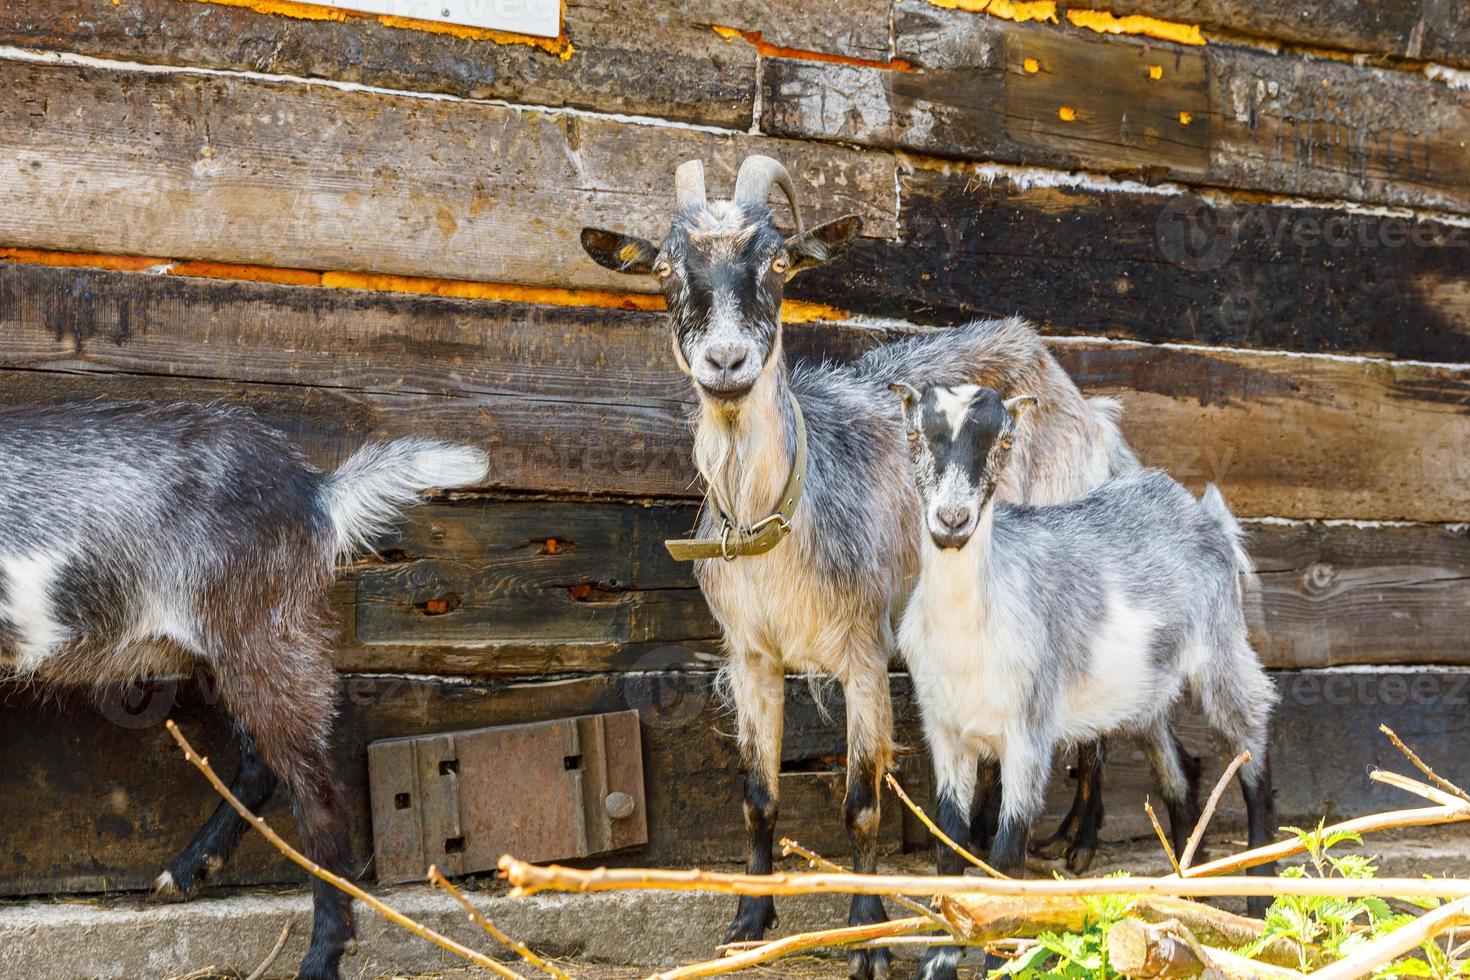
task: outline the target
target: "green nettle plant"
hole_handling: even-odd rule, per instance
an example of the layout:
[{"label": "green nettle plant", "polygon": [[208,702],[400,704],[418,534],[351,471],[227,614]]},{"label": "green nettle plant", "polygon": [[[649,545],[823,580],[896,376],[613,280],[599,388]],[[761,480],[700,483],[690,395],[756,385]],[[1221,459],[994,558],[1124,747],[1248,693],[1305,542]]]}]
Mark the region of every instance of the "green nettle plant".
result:
[{"label": "green nettle plant", "polygon": [[[1106,946],[1107,933],[1114,924],[1126,918],[1136,900],[1136,896],[1122,895],[1086,896],[1079,899],[1089,912],[1081,933],[1043,933],[1037,937],[1037,945],[1026,950],[1002,968],[991,973],[991,977],[1013,977],[1019,980],[1082,980],[1086,978],[1114,978],[1120,975],[1108,964]],[[1125,872],[1118,872],[1107,877],[1122,877]]]}]

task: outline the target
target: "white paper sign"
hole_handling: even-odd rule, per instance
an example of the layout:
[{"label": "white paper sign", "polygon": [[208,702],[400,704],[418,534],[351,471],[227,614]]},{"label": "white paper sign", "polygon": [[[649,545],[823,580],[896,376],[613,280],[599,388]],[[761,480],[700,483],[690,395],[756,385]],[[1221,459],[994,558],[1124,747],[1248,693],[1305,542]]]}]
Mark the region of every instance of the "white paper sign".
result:
[{"label": "white paper sign", "polygon": [[373,14],[398,16],[470,27],[483,28],[553,38],[560,35],[560,0],[312,0],[320,5]]}]

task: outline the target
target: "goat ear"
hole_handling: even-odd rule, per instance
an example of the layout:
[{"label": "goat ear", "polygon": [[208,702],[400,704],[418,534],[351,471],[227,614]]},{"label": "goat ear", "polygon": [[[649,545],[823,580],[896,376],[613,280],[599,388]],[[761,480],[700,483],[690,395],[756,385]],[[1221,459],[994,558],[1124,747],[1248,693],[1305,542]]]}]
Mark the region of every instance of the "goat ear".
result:
[{"label": "goat ear", "polygon": [[911,386],[902,382],[898,382],[889,385],[890,390],[899,396],[902,402],[905,415],[910,414],[920,400],[920,393]]},{"label": "goat ear", "polygon": [[1038,404],[1038,399],[1031,395],[1020,395],[1005,400],[1003,404],[1013,421],[1019,421],[1021,417]]},{"label": "goat ear", "polygon": [[786,247],[790,260],[787,278],[802,270],[826,263],[842,252],[861,231],[862,221],[858,215],[847,215],[814,227],[787,240]]},{"label": "goat ear", "polygon": [[580,236],[582,246],[589,256],[600,265],[614,271],[629,274],[651,274],[659,249],[645,239],[610,231],[589,227],[583,229]]}]

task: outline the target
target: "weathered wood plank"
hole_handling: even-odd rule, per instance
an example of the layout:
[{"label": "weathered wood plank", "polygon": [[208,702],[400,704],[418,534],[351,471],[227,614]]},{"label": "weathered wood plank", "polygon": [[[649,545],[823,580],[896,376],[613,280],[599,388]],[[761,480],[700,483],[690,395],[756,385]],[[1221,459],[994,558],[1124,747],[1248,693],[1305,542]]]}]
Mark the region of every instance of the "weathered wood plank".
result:
[{"label": "weathered wood plank", "polygon": [[761,5],[712,0],[697,3],[569,2],[565,9],[565,28],[576,52],[566,60],[527,45],[505,44],[388,27],[368,17],[342,22],[297,19],[212,3],[181,4],[174,0],[130,0],[125,5],[103,0],[61,0],[0,11],[0,44],[131,61],[318,78],[396,89],[647,116],[746,130],[751,125],[757,50],[742,39],[728,41],[711,29],[714,24],[757,33],[770,44],[866,59],[887,58],[890,43],[887,0],[838,3],[833,0]]},{"label": "weathered wood plank", "polygon": [[[159,685],[142,692],[135,710],[127,711],[115,697],[100,712],[81,696],[44,704],[36,693],[0,685],[7,709],[0,718],[0,743],[6,756],[27,759],[29,764],[0,767],[0,894],[149,888],[160,868],[184,845],[218,802],[198,775],[184,763],[161,723],[170,715],[223,772],[232,772],[235,756],[222,715],[198,685]],[[347,786],[356,852],[365,858],[372,854],[365,745],[374,740],[635,708],[641,716],[650,843],[597,861],[692,863],[743,857],[744,836],[738,756],[725,711],[712,687],[713,674],[663,673],[490,686],[417,678],[359,676],[344,679],[335,750],[337,774]],[[790,681],[784,751],[791,775],[783,775],[782,825],[812,846],[840,856],[848,846],[840,809],[842,727],[824,720],[801,679]],[[297,880],[300,875],[255,835],[249,835],[222,881],[233,883]],[[884,820],[885,848],[901,845],[902,821]],[[279,801],[267,811],[274,826],[290,829],[290,813]],[[918,745],[919,731],[910,721],[901,728],[902,738]],[[897,677],[894,688],[901,705],[907,705],[908,682]],[[841,696],[833,695],[836,718],[842,718]]]},{"label": "weathered wood plank", "polygon": [[[1470,160],[1461,144],[1470,125],[1470,93],[1416,74],[1216,45],[1197,49],[1003,21],[919,4],[896,7],[897,54],[924,69],[913,74],[774,58],[762,61],[762,129],[776,134],[905,149],[948,156],[1185,179],[1193,183],[1297,195],[1470,211]],[[1143,104],[1146,119],[1127,111],[1128,104]],[[1160,93],[1141,102],[1138,91]]]},{"label": "weathered wood plank", "polygon": [[[387,565],[360,565],[337,588],[346,623],[336,658],[340,669],[361,672],[423,672],[497,676],[614,670],[708,669],[719,662],[717,631],[688,568],[674,565],[663,555],[660,540],[684,533],[693,521],[695,504],[653,506],[509,500],[465,500],[424,507],[381,550]],[[1258,569],[1259,591],[1248,607],[1254,646],[1268,668],[1290,668],[1437,663],[1470,666],[1464,639],[1470,602],[1470,537],[1463,526],[1377,526],[1255,523],[1248,525],[1248,546]],[[558,553],[547,553],[546,540],[561,535]]]},{"label": "weathered wood plank", "polygon": [[799,177],[814,217],[860,212],[868,235],[894,234],[893,161],[884,156],[790,142],[464,103],[207,75],[94,70],[0,61],[0,90],[14,93],[0,105],[0,245],[413,275],[524,284],[599,286],[654,291],[654,282],[601,270],[584,257],[577,235],[584,224],[615,226],[659,237],[667,228],[674,167],[691,156],[705,159],[711,188],[729,188],[741,158],[756,150],[782,157]]},{"label": "weathered wood plank", "polygon": [[[488,304],[446,299],[355,294],[346,313],[335,290],[236,283],[214,292],[217,284],[120,273],[94,274],[89,302],[58,299],[39,285],[65,273],[0,270],[19,289],[36,288],[53,303],[7,302],[0,354],[0,403],[51,402],[82,397],[222,398],[254,405],[324,465],[334,465],[366,437],[419,432],[475,442],[492,452],[491,487],[680,498],[691,493],[690,444],[685,412],[689,394],[668,353],[665,327],[659,315]],[[1470,481],[1463,447],[1470,438],[1470,378],[1464,368],[1080,341],[1057,344],[1056,355],[1087,392],[1118,394],[1125,404],[1124,430],[1147,462],[1165,467],[1194,488],[1215,481],[1241,516],[1456,521],[1470,517]],[[793,356],[851,357],[885,337],[877,330],[805,325],[790,327],[787,345]],[[137,301],[129,321],[140,340],[93,333],[85,343],[51,325],[89,321],[92,311]],[[125,363],[127,374],[111,378],[76,373],[111,371],[113,357]],[[72,311],[72,318],[47,321],[41,311]],[[151,301],[170,316],[142,316]],[[533,350],[538,369],[528,373],[523,366]]]},{"label": "weathered wood plank", "polygon": [[1055,333],[1329,353],[1348,353],[1462,363],[1470,357],[1470,226],[1393,214],[1115,189],[1019,184],[979,166],[955,165],[944,169],[918,168],[900,177],[901,241],[861,241],[837,262],[801,275],[789,287],[791,296],[833,303],[851,311],[939,325],[973,317],[1020,313]]},{"label": "weathered wood plank", "polygon": [[[102,717],[82,698],[41,705],[32,692],[0,689],[8,709],[0,715],[0,747],[28,764],[0,767],[0,894],[144,889],[218,802],[203,781],[183,762],[160,722],[170,712],[200,748],[227,772],[234,762],[223,720],[193,688],[146,697],[131,720],[114,705]],[[647,792],[650,843],[612,856],[616,863],[696,864],[740,858],[744,845],[737,755],[707,675],[675,673],[491,686],[391,677],[346,678],[336,747],[337,771],[347,784],[358,853],[370,853],[365,747],[372,740],[633,708],[641,711]],[[1462,745],[1467,734],[1470,673],[1462,671],[1300,672],[1275,675],[1284,700],[1277,714],[1272,751],[1281,820],[1301,824],[1406,804],[1404,797],[1365,779],[1373,764],[1399,765],[1398,753],[1376,733],[1378,723],[1389,723],[1447,777],[1465,783],[1470,773]],[[841,724],[823,721],[801,680],[789,682],[780,831],[836,857],[846,845],[832,771],[844,749]],[[1108,839],[1150,834],[1139,810],[1152,781],[1130,747],[1118,745],[1107,777]],[[256,835],[249,835],[223,881],[234,883],[300,880]],[[902,741],[921,744],[906,678],[894,677]],[[1180,725],[1190,746],[1204,753],[1210,780],[1225,761],[1206,743],[1196,722]],[[912,755],[904,760],[906,783],[922,788],[927,764]],[[1062,810],[1072,787],[1060,778],[1052,786],[1050,820]],[[1237,795],[1231,790],[1221,806],[1221,826],[1238,823]],[[290,828],[289,814],[279,801],[267,813],[276,827]],[[899,826],[885,820],[886,845],[898,846]],[[832,716],[842,718],[840,693],[833,693]]]},{"label": "weathered wood plank", "polygon": [[1303,0],[1071,0],[1068,7],[1099,9],[1121,16],[1138,15],[1198,24],[1208,28],[1255,38],[1275,39],[1299,44],[1470,67],[1470,11],[1454,0],[1329,0],[1322,2]]}]

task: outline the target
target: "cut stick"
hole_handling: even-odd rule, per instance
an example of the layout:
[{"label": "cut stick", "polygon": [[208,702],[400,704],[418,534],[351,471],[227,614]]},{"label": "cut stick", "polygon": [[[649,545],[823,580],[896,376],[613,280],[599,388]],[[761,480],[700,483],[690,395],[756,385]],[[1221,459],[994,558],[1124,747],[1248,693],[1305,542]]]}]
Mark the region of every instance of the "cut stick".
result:
[{"label": "cut stick", "polygon": [[1453,783],[1440,776],[1431,768],[1411,749],[1404,743],[1394,731],[1385,724],[1380,724],[1380,731],[1385,734],[1399,751],[1434,784],[1442,790],[1456,797],[1466,804],[1470,804],[1470,794]]},{"label": "cut stick", "polygon": [[1171,920],[1159,923],[1146,923],[1133,919],[1125,919],[1114,924],[1108,932],[1106,942],[1109,964],[1124,976],[1141,980],[1160,980],[1198,976],[1213,964],[1193,935],[1177,921]]},{"label": "cut stick", "polygon": [[[805,859],[814,867],[820,867],[827,871],[842,873],[847,872],[844,867],[821,856],[792,839],[784,837],[780,840],[783,856],[797,855]],[[949,932],[950,927],[946,920],[931,908],[902,895],[888,896],[896,904],[916,914],[930,917],[937,926]]]},{"label": "cut stick", "polygon": [[436,865],[431,865],[426,878],[430,884],[440,888],[452,897],[467,913],[468,917],[499,943],[513,951],[528,963],[558,980],[572,980],[566,973],[536,954],[526,946],[504,932],[475,908],[463,895],[439,870]]},{"label": "cut stick", "polygon": [[1227,767],[1211,793],[1196,825],[1179,857],[1180,874],[1188,870],[1207,829],[1223,792],[1242,765],[1251,760],[1251,752],[1245,751],[1236,756]]},{"label": "cut stick", "polygon": [[[1323,830],[1324,834],[1341,832],[1363,834],[1376,831],[1448,824],[1470,820],[1470,810],[1462,809],[1454,810],[1441,806],[1409,809],[1366,815],[1331,825]],[[1181,877],[1189,880],[1226,874],[1254,867],[1305,852],[1307,848],[1298,839],[1293,838],[1218,859],[1184,870]]]},{"label": "cut stick", "polygon": [[994,868],[957,843],[940,829],[907,795],[892,773],[885,774],[885,781],[889,787],[934,836],[964,859],[994,878],[1008,881],[1008,876]]},{"label": "cut stick", "polygon": [[1146,797],[1144,804],[1144,809],[1158,838],[1166,856],[1176,875],[1181,874],[1181,866],[1167,837],[1151,805],[1151,801]]},{"label": "cut stick", "polygon": [[314,876],[330,884],[367,905],[385,918],[457,956],[493,972],[508,980],[524,980],[519,975],[487,956],[460,944],[419,923],[385,904],[353,883],[321,867],[294,849],[275,833],[262,818],[254,814],[239,801],[213,770],[207,759],[198,755],[173,721],[169,719],[165,723],[168,731],[182,750],[186,759],[200,771],[219,795],[251,826],[259,832],[285,857]]},{"label": "cut stick", "polygon": [[794,935],[770,942],[751,950],[735,953],[718,959],[692,964],[653,975],[648,980],[683,980],[732,972],[806,950],[827,947],[847,946],[857,942],[904,935],[932,928],[932,923],[926,917],[916,916],[892,921]]},{"label": "cut stick", "polygon": [[1350,980],[1371,975],[1375,970],[1422,946],[1448,930],[1470,923],[1470,899],[1459,899],[1430,912],[1359,949],[1349,956],[1312,973],[1313,980]]},{"label": "cut stick", "polygon": [[1353,898],[1379,896],[1452,899],[1470,896],[1470,879],[1385,878],[1381,879],[1331,879],[1240,876],[1201,878],[1118,877],[1062,880],[1001,880],[962,876],[873,875],[820,873],[777,873],[760,875],[704,871],[598,867],[588,870],[552,865],[534,865],[506,855],[498,865],[513,887],[512,897],[524,897],[543,891],[592,892],[634,889],[681,890],[755,896],[811,894],[934,895],[972,894],[994,896],[1156,895],[1219,897],[1228,896],[1279,895]]},{"label": "cut stick", "polygon": [[1470,810],[1470,806],[1452,794],[1414,779],[1386,770],[1375,769],[1369,773],[1370,780],[1394,787],[1419,796],[1452,810]]}]

